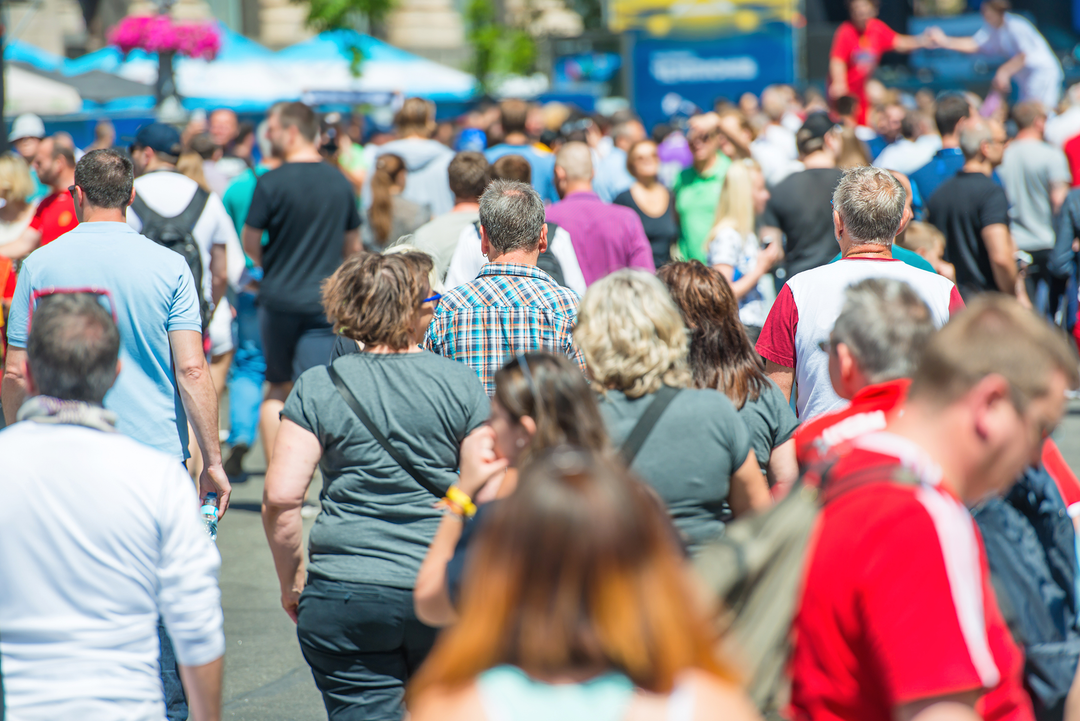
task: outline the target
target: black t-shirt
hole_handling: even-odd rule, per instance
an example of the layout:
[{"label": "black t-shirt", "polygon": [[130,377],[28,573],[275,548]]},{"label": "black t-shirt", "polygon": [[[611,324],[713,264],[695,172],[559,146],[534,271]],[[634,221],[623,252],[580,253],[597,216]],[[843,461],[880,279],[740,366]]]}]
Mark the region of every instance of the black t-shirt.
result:
[{"label": "black t-shirt", "polygon": [[785,258],[780,267],[785,272],[776,274],[781,283],[800,272],[828,264],[838,251],[832,215],[832,195],[843,174],[841,170],[832,168],[817,168],[794,173],[774,187],[762,219],[762,225],[779,228],[785,235]]},{"label": "black t-shirt", "polygon": [[299,313],[316,313],[321,311],[321,283],[339,267],[343,258],[344,232],[360,227],[360,219],[353,187],[338,169],[327,164],[302,162],[285,164],[260,176],[256,185],[246,223],[254,228],[268,231],[268,241],[263,250],[264,277],[260,285],[259,302],[271,310]]},{"label": "black t-shirt", "polygon": [[671,262],[671,246],[678,240],[680,232],[677,218],[675,212],[674,195],[670,192],[668,205],[663,215],[655,218],[644,213],[637,204],[629,189],[615,197],[612,203],[630,208],[638,214],[642,222],[646,236],[652,248],[655,266],[658,268],[667,263]]},{"label": "black t-shirt", "polygon": [[982,229],[994,224],[1008,224],[1008,201],[1004,190],[990,178],[979,172],[961,172],[939,186],[927,203],[928,220],[946,236],[945,260],[955,265],[958,289],[965,300],[975,293],[997,290],[993,275],[988,252],[981,236]]}]

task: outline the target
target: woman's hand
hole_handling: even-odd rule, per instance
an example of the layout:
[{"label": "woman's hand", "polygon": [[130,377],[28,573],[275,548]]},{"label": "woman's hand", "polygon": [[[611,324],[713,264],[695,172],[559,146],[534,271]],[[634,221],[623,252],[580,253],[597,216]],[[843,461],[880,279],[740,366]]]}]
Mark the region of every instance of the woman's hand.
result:
[{"label": "woman's hand", "polygon": [[490,482],[502,476],[509,464],[507,460],[497,458],[495,451],[495,432],[489,425],[483,425],[467,436],[462,443],[460,458],[460,474],[457,486],[469,496],[475,498],[480,490]]},{"label": "woman's hand", "polygon": [[294,624],[298,623],[298,617],[297,612],[299,599],[303,589],[302,584],[298,587],[295,585],[288,590],[283,590],[281,600],[282,606],[288,615],[293,620]]},{"label": "woman's hand", "polygon": [[770,271],[784,256],[783,250],[779,242],[774,241],[764,246],[758,255],[757,260],[757,265],[762,275]]}]

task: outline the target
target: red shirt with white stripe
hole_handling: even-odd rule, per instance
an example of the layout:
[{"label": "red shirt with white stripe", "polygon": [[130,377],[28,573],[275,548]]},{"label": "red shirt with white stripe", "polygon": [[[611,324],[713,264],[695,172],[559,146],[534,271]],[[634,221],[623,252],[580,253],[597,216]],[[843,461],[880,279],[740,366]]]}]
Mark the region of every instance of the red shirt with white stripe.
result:
[{"label": "red shirt with white stripe", "polygon": [[829,482],[839,486],[845,476],[883,464],[902,465],[915,472],[922,482],[912,486],[886,481],[860,485],[826,504],[817,526],[801,604],[795,619],[795,643],[792,661],[792,711],[797,721],[893,721],[893,709],[914,701],[963,692],[988,690],[975,709],[986,719],[1033,720],[1032,705],[1022,685],[1023,658],[1004,623],[994,597],[981,538],[967,508],[941,482],[941,471],[915,444],[889,433],[872,433],[852,442],[833,470]]},{"label": "red shirt with white stripe", "polygon": [[854,439],[866,433],[883,431],[894,410],[903,405],[911,380],[904,378],[871,385],[862,388],[851,400],[850,405],[843,409],[822,415],[801,425],[794,435],[797,459],[801,468],[811,467],[823,459],[832,447]]},{"label": "red shirt with white stripe", "polygon": [[797,414],[802,421],[842,408],[845,403],[831,386],[828,354],[819,347],[820,342],[827,341],[844,304],[847,287],[869,278],[887,278],[907,282],[929,306],[935,326],[940,327],[964,304],[954,284],[946,278],[892,259],[850,258],[796,274],[789,280],[777,296],[757,342],[757,352],[769,361],[794,370]]}]

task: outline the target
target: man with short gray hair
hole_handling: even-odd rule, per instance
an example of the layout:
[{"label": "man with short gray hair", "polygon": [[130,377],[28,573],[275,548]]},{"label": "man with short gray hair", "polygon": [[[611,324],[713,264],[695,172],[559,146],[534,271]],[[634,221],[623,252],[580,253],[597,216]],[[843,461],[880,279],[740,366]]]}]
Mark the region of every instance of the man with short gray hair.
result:
[{"label": "man with short gray hair", "polygon": [[884,430],[887,421],[906,395],[918,356],[935,329],[930,308],[910,285],[900,280],[870,277],[846,289],[844,305],[827,342],[830,374],[833,388],[840,397],[851,402],[846,408],[822,415],[801,426],[795,434],[796,453],[801,468],[811,467],[835,446],[865,433]]},{"label": "man with short gray hair", "polygon": [[494,374],[503,364],[517,354],[541,350],[568,355],[585,369],[583,356],[573,343],[572,331],[576,322],[578,295],[555,282],[548,274],[536,267],[538,256],[546,250],[548,241],[543,200],[530,185],[514,181],[496,180],[487,187],[479,202],[480,231],[482,251],[488,260],[476,279],[449,291],[443,296],[427,333],[425,347],[435,353],[467,364],[477,372],[489,396],[494,395]]},{"label": "man with short gray hair", "polygon": [[863,166],[846,172],[836,188],[833,198],[833,224],[842,254],[841,261],[795,274],[782,288],[763,327],[756,349],[766,360],[766,372],[789,397],[795,391],[797,413],[803,421],[840,408],[844,403],[830,383],[828,353],[820,346],[827,341],[844,303],[846,288],[869,278],[889,278],[907,282],[930,308],[935,326],[940,328],[963,303],[953,284],[943,277],[908,265],[891,257],[893,240],[904,228],[907,219],[905,190],[887,170]]}]

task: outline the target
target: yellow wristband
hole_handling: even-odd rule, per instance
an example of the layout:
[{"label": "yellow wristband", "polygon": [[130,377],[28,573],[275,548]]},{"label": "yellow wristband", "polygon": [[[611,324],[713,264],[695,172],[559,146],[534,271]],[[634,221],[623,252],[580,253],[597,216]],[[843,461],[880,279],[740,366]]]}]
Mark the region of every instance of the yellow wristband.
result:
[{"label": "yellow wristband", "polygon": [[447,490],[446,495],[446,499],[451,505],[459,507],[462,511],[461,515],[470,518],[474,516],[477,510],[476,506],[469,495],[456,486],[450,486]]}]

